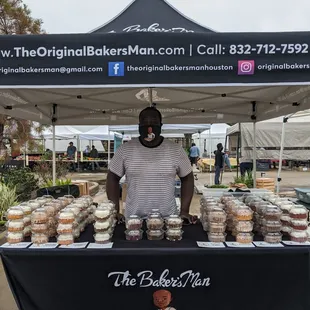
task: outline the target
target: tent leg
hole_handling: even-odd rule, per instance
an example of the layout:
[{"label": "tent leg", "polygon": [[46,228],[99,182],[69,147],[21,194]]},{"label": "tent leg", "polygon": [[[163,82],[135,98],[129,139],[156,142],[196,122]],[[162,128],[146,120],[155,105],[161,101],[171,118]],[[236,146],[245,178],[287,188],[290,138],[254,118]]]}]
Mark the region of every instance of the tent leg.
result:
[{"label": "tent leg", "polygon": [[278,194],[280,190],[281,174],[282,167],[283,153],[284,149],[285,131],[285,123],[286,123],[288,119],[284,117],[283,120],[282,126],[281,139],[280,149],[279,160],[279,164],[277,176],[277,184],[276,193]]},{"label": "tent leg", "polygon": [[256,147],[256,122],[253,122],[253,188],[256,188],[256,171],[257,165],[256,158],[257,160]]},{"label": "tent leg", "polygon": [[52,136],[53,142],[52,140],[53,147],[52,154],[52,170],[53,186],[57,185],[56,184],[56,150],[55,129],[55,125],[53,122],[52,128],[53,138]]},{"label": "tent leg", "polygon": [[209,166],[210,170],[210,180],[209,182],[211,187],[212,183],[212,162],[211,164],[212,158],[212,139],[211,130],[212,124],[210,124],[209,133],[209,156],[210,162]]},{"label": "tent leg", "polygon": [[111,139],[110,134],[110,129],[108,125],[108,165],[109,167],[110,159],[111,159],[110,154],[110,148],[111,144],[110,143],[110,137]]}]

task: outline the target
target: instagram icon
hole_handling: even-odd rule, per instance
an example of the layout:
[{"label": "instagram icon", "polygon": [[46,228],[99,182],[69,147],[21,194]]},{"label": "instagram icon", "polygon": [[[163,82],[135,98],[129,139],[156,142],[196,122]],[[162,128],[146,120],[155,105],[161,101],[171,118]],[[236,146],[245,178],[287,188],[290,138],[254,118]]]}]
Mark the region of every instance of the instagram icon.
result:
[{"label": "instagram icon", "polygon": [[252,75],[254,74],[255,66],[255,61],[253,60],[239,60],[238,63],[238,75]]}]

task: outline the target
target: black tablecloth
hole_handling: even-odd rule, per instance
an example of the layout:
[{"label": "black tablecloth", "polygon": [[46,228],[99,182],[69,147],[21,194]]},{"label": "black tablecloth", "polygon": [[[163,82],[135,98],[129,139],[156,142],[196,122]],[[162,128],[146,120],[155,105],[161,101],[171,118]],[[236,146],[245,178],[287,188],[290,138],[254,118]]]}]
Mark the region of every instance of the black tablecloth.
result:
[{"label": "black tablecloth", "polygon": [[[153,304],[153,293],[161,294],[160,302],[171,298],[169,310],[194,309],[210,309],[219,310],[223,309],[280,310],[310,310],[310,262],[309,247],[263,248],[251,248],[247,249],[235,248],[213,249],[197,248],[196,241],[206,241],[206,235],[199,224],[198,226],[184,227],[184,240],[178,243],[164,241],[154,241],[142,240],[138,242],[125,241],[124,227],[118,226],[114,236],[114,245],[112,249],[55,249],[49,250],[13,249],[1,249],[1,255],[8,279],[20,310],[57,310],[130,309],[137,310],[160,309]],[[92,241],[93,230],[90,225],[81,236],[79,242]]]}]

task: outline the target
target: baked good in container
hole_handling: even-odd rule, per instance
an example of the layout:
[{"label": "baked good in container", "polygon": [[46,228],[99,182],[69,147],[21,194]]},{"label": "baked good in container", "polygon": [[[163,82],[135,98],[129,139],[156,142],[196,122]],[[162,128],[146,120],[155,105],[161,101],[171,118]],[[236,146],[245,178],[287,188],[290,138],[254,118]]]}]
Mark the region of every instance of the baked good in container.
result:
[{"label": "baked good in container", "polygon": [[225,222],[227,218],[226,212],[222,209],[217,207],[218,208],[212,208],[214,209],[210,211],[208,215],[208,220],[211,222],[221,223],[225,223]]},{"label": "baked good in container", "polygon": [[41,207],[32,212],[31,219],[32,224],[40,224],[47,223],[48,219],[48,217],[47,213],[45,209]]},{"label": "baked good in container", "polygon": [[73,223],[75,219],[74,213],[72,211],[68,210],[62,210],[59,214],[59,215],[58,219],[59,223],[66,224]]},{"label": "baked good in container", "polygon": [[233,224],[235,224],[235,227],[236,231],[241,232],[250,232],[254,229],[253,228],[254,223],[251,221],[237,221]]},{"label": "baked good in container", "polygon": [[70,204],[75,200],[74,196],[70,195],[64,195],[64,197],[68,202]]},{"label": "baked good in container", "polygon": [[67,198],[63,197],[60,197],[56,200],[58,200],[62,203],[62,207],[64,208],[70,204],[69,200]]},{"label": "baked good in container", "polygon": [[214,233],[224,233],[226,229],[226,224],[224,223],[215,223],[209,222],[208,225],[208,231]]},{"label": "baked good in container", "polygon": [[281,230],[282,234],[286,236],[289,235],[292,230],[293,229],[289,226],[282,226]]},{"label": "baked good in container", "polygon": [[40,202],[40,206],[42,206],[49,201],[45,198],[43,197],[38,197],[36,200],[39,204]]},{"label": "baked good in container", "polygon": [[264,225],[265,227],[266,232],[280,232],[282,227],[282,225],[281,221],[266,221]]},{"label": "baked good in container", "polygon": [[108,231],[111,227],[111,222],[110,220],[106,220],[106,221],[99,222],[95,222],[94,224],[94,228],[95,232],[99,233],[100,232],[104,232]]},{"label": "baked good in container", "polygon": [[24,213],[21,207],[15,206],[17,207],[12,207],[8,209],[7,215],[7,219],[10,220],[14,220],[23,219],[24,215]]},{"label": "baked good in container", "polygon": [[41,205],[38,201],[34,200],[30,200],[29,202],[28,200],[28,205],[30,206],[32,211],[33,211],[41,207]]},{"label": "baked good in container", "polygon": [[150,230],[159,230],[163,228],[164,224],[164,222],[161,216],[157,214],[151,214],[147,219],[147,228]]},{"label": "baked good in container", "polygon": [[143,231],[139,229],[135,230],[126,230],[125,233],[126,240],[131,241],[137,241],[142,239]]},{"label": "baked good in container", "polygon": [[279,207],[275,206],[267,206],[264,211],[264,218],[269,221],[279,221],[281,219],[282,213],[281,209]]},{"label": "baked good in container", "polygon": [[[139,216],[135,215],[131,215],[126,221],[126,228],[129,230],[138,230],[142,228],[142,220]],[[113,222],[112,224],[114,224]]]},{"label": "baked good in container", "polygon": [[290,209],[289,214],[292,219],[302,219],[307,220],[308,218],[308,211],[305,207],[301,206],[295,206]]},{"label": "baked good in container", "polygon": [[24,224],[25,228],[26,226],[30,226],[31,224],[31,216],[27,215],[29,216],[25,216],[23,219]]},{"label": "baked good in container", "polygon": [[269,232],[264,235],[264,241],[268,243],[278,243],[282,242],[282,234],[279,232]]},{"label": "baked good in container", "polygon": [[248,221],[252,220],[253,216],[253,212],[249,207],[245,206],[239,206],[236,210],[235,212],[236,220],[241,221]]},{"label": "baked good in container", "polygon": [[97,221],[101,221],[106,220],[110,217],[111,213],[110,208],[107,206],[100,206],[95,210],[94,214],[95,216],[95,220]]},{"label": "baked good in container", "polygon": [[224,233],[213,233],[209,232],[208,235],[208,240],[211,242],[225,242],[226,240],[226,235],[228,234]]},{"label": "baked good in container", "polygon": [[306,220],[292,219],[291,222],[291,228],[295,230],[303,230],[303,231],[308,229],[308,222]]},{"label": "baked good in container", "polygon": [[111,235],[108,233],[96,233],[94,236],[95,243],[100,244],[102,244],[109,243],[111,239]]},{"label": "baked good in container", "polygon": [[147,236],[148,240],[162,240],[164,237],[164,231],[160,229],[156,230],[147,230]]},{"label": "baked good in container", "polygon": [[236,236],[236,241],[239,243],[245,244],[253,242],[253,235],[254,237],[253,233],[238,233]]},{"label": "baked good in container", "polygon": [[177,215],[170,215],[166,220],[166,227],[169,229],[181,229],[182,227],[183,221],[181,217]]},{"label": "baked good in container", "polygon": [[23,231],[24,237],[28,237],[31,236],[32,233],[31,226],[25,226]]},{"label": "baked good in container", "polygon": [[24,205],[20,205],[21,208],[24,214],[24,216],[31,215],[32,211],[31,205],[30,207],[28,204],[22,204]]},{"label": "baked good in container", "polygon": [[57,228],[57,233],[60,234],[66,234],[68,233],[72,234],[73,232],[73,227],[72,223],[70,224],[62,224],[60,223]]},{"label": "baked good in container", "polygon": [[62,235],[58,235],[57,239],[57,243],[61,245],[69,245],[74,243],[74,239],[73,234],[60,234]]},{"label": "baked good in container", "polygon": [[7,224],[7,228],[8,232],[23,232],[25,226],[24,223],[23,219],[19,219],[21,220],[8,221]]},{"label": "baked good in container", "polygon": [[49,217],[54,217],[56,215],[57,211],[54,204],[50,203],[45,204],[43,207],[46,211],[47,213],[48,218]]},{"label": "baked good in container", "polygon": [[32,234],[31,238],[31,242],[35,244],[43,244],[48,243],[48,236],[45,234]]},{"label": "baked good in container", "polygon": [[280,219],[282,224],[282,225],[286,226],[290,226],[291,221],[291,217],[287,214],[283,214]]},{"label": "baked good in container", "polygon": [[290,235],[291,242],[292,241],[302,243],[304,243],[308,241],[308,236],[307,231],[291,230]]},{"label": "baked good in container", "polygon": [[48,227],[47,223],[33,223],[31,227],[32,232],[35,233],[43,233],[47,234]]},{"label": "baked good in container", "polygon": [[25,239],[24,238],[23,232],[8,232],[6,236],[7,240],[8,243],[12,244],[21,242]]},{"label": "baked good in container", "polygon": [[178,241],[182,240],[183,231],[180,229],[167,229],[166,234],[166,239],[170,241]]}]

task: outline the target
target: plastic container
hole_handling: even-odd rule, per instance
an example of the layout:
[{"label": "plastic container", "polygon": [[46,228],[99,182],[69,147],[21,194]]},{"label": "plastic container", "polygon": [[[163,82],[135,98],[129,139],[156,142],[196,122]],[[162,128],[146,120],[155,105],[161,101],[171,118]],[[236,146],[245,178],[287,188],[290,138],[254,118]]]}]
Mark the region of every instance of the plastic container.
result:
[{"label": "plastic container", "polygon": [[53,199],[54,201],[54,197],[50,195],[44,195],[43,197],[47,202],[51,202]]},{"label": "plastic container", "polygon": [[209,225],[207,221],[202,221],[203,230],[206,231],[208,231],[209,227]]},{"label": "plastic container", "polygon": [[308,229],[308,222],[305,220],[298,220],[292,219],[291,222],[291,228],[294,230],[298,230],[303,231]]},{"label": "plastic container", "polygon": [[70,204],[75,200],[74,196],[70,195],[64,195],[64,197],[68,202]]},{"label": "plastic container", "polygon": [[23,241],[24,240],[24,236],[23,232],[8,232],[6,236],[7,240],[8,243],[11,244],[19,243]]},{"label": "plastic container", "polygon": [[48,228],[47,223],[34,223],[31,225],[31,229],[33,233],[40,233],[47,234]]},{"label": "plastic container", "polygon": [[266,232],[280,232],[282,227],[282,225],[281,221],[266,221],[264,227],[265,225]]},{"label": "plastic container", "polygon": [[138,230],[126,230],[125,233],[126,240],[131,241],[136,241],[141,240],[143,235],[143,231],[140,229],[136,229]]},{"label": "plastic container", "polygon": [[48,218],[49,217],[54,217],[57,213],[57,211],[54,204],[52,203],[48,203],[46,204],[42,207],[46,210]]},{"label": "plastic container", "polygon": [[280,219],[282,224],[282,225],[286,226],[290,226],[291,221],[291,217],[289,215],[285,214],[283,214]]},{"label": "plastic container", "polygon": [[289,226],[282,226],[281,230],[282,234],[287,236],[288,235],[289,235],[292,230],[293,229]]},{"label": "plastic container", "polygon": [[166,234],[166,239],[170,241],[178,241],[182,240],[183,230],[181,229],[167,229]]},{"label": "plastic container", "polygon": [[212,233],[224,233],[226,229],[226,224],[222,223],[213,223],[209,222],[208,225],[208,231]]},{"label": "plastic container", "polygon": [[278,243],[282,242],[282,234],[279,232],[269,232],[264,235],[264,241],[268,243]]},{"label": "plastic container", "polygon": [[62,235],[58,235],[57,239],[57,243],[60,245],[69,245],[74,243],[74,239],[73,234],[60,234]]},{"label": "plastic container", "polygon": [[111,226],[111,222],[110,220],[106,220],[106,221],[99,222],[95,222],[94,225],[94,229],[96,233],[106,232],[110,229],[112,225]]},{"label": "plastic container", "polygon": [[308,211],[305,207],[301,206],[295,206],[290,209],[289,214],[292,219],[302,219],[307,220],[308,218]]},{"label": "plastic container", "polygon": [[182,227],[183,221],[181,217],[177,215],[170,215],[166,220],[166,227],[169,229],[181,229]]},{"label": "plastic container", "polygon": [[107,220],[110,216],[111,215],[111,211],[109,207],[107,206],[99,206],[95,211],[94,213],[96,222],[97,221],[103,221]]},{"label": "plastic container", "polygon": [[225,222],[227,218],[226,212],[220,208],[215,208],[209,213],[208,218],[208,219],[210,222],[217,223],[225,223]]},{"label": "plastic container", "polygon": [[66,211],[70,211],[73,212],[74,216],[77,217],[79,215],[80,211],[80,209],[76,206],[71,204],[69,205],[65,208]]},{"label": "plastic container", "polygon": [[264,215],[265,209],[270,206],[272,205],[268,202],[266,201],[262,201],[256,206],[256,210],[257,214],[262,215]]},{"label": "plastic container", "polygon": [[26,216],[31,215],[32,211],[32,210],[31,206],[24,204],[19,206],[21,207],[21,208],[24,214],[24,216]]},{"label": "plastic container", "polygon": [[147,219],[147,228],[150,230],[158,230],[162,229],[164,225],[164,221],[160,215],[156,214],[151,214]]},{"label": "plastic container", "polygon": [[301,231],[291,230],[290,235],[289,233],[291,241],[302,243],[304,243],[308,241],[308,236],[307,231]]},{"label": "plastic container", "polygon": [[93,202],[93,198],[91,196],[87,195],[84,195],[80,198],[87,200],[89,206],[91,206]]},{"label": "plastic container", "polygon": [[42,206],[49,201],[45,198],[43,197],[38,197],[36,200],[39,204],[40,202],[40,206]]},{"label": "plastic container", "polygon": [[30,237],[32,233],[31,226],[25,226],[23,231],[24,237]]},{"label": "plastic container", "polygon": [[61,235],[62,234],[72,234],[73,232],[73,227],[72,223],[70,224],[62,224],[60,223],[57,228],[57,233]]},{"label": "plastic container", "polygon": [[111,239],[111,235],[108,233],[96,233],[94,236],[95,243],[100,244],[104,244],[109,243]]},{"label": "plastic container", "polygon": [[148,240],[162,240],[164,237],[164,231],[160,229],[156,230],[147,230],[147,236]]},{"label": "plastic container", "polygon": [[45,234],[32,234],[31,238],[31,242],[38,245],[40,244],[44,244],[48,243],[48,236]]},{"label": "plastic container", "polygon": [[24,226],[26,227],[31,225],[31,216],[27,215],[29,216],[25,216],[23,219]]},{"label": "plastic container", "polygon": [[58,223],[56,219],[57,218],[52,217],[50,218],[49,218],[47,222],[48,228],[55,228],[56,230],[56,226],[58,225]]},{"label": "plastic container", "polygon": [[48,219],[48,216],[46,210],[43,208],[39,208],[32,212],[31,219],[32,224],[42,224],[47,223]]},{"label": "plastic container", "polygon": [[129,230],[133,230],[137,231],[141,229],[142,227],[143,220],[138,216],[136,215],[131,215],[126,221],[126,228]]},{"label": "plastic container", "polygon": [[236,221],[235,223],[235,227],[236,231],[241,232],[251,232],[253,229],[254,223],[251,221]]},{"label": "plastic container", "polygon": [[235,214],[236,220],[241,221],[251,221],[253,217],[253,212],[249,207],[243,206],[241,206],[236,209]]},{"label": "plastic container", "polygon": [[236,240],[238,243],[247,244],[253,242],[253,240],[254,234],[252,233],[238,233],[236,236]]},{"label": "plastic container", "polygon": [[280,206],[279,206],[281,210],[284,213],[282,214],[287,214],[288,216],[289,212],[294,205],[293,203],[289,201],[284,201],[286,202],[282,202]]},{"label": "plastic container", "polygon": [[269,206],[265,208],[264,213],[264,218],[268,221],[279,221],[281,219],[282,213],[281,209],[279,207],[275,206]]},{"label": "plastic container", "polygon": [[225,242],[226,240],[226,238],[227,234],[225,233],[213,233],[209,232],[208,235],[208,240],[211,242]]},{"label": "plastic container", "polygon": [[7,224],[7,231],[10,232],[23,232],[25,226],[24,223],[23,219],[19,219],[21,220],[8,221]]},{"label": "plastic container", "polygon": [[68,199],[64,197],[60,197],[56,200],[59,200],[62,204],[63,208],[64,208],[70,204],[69,199]]},{"label": "plastic container", "polygon": [[73,223],[75,219],[74,213],[72,211],[66,210],[62,210],[59,214],[59,215],[58,219],[59,223],[66,224]]},{"label": "plastic container", "polygon": [[39,202],[35,200],[30,200],[28,203],[29,207],[30,206],[32,210],[33,211],[41,207],[41,206],[40,202]]},{"label": "plastic container", "polygon": [[8,209],[7,215],[7,219],[10,220],[16,220],[23,219],[24,215],[24,213],[21,207],[15,206],[17,207],[12,207]]}]

